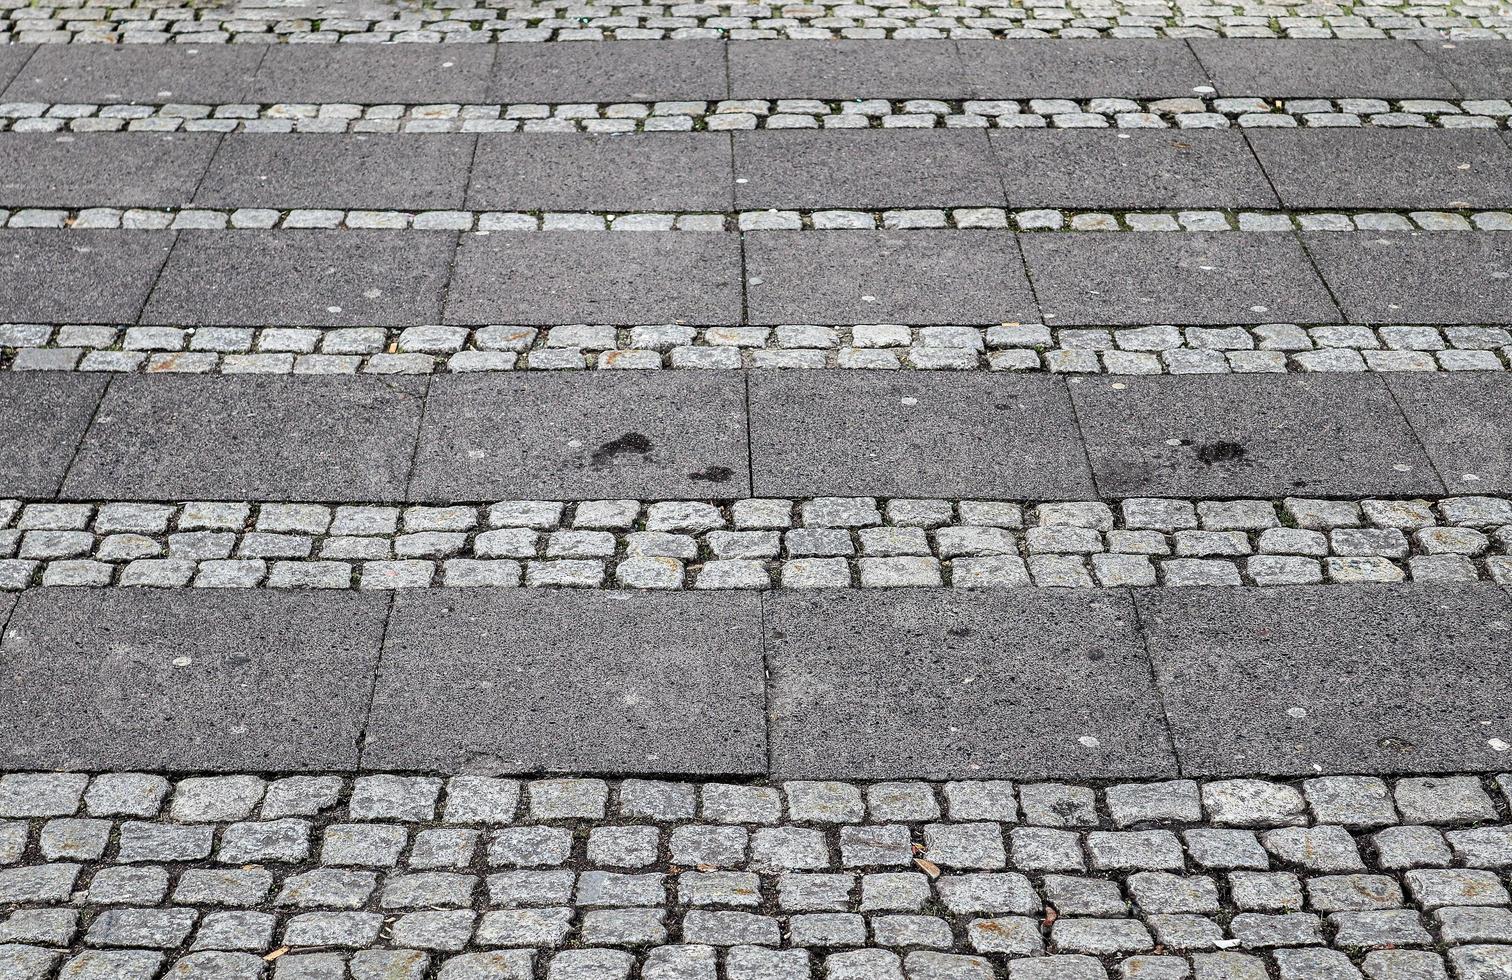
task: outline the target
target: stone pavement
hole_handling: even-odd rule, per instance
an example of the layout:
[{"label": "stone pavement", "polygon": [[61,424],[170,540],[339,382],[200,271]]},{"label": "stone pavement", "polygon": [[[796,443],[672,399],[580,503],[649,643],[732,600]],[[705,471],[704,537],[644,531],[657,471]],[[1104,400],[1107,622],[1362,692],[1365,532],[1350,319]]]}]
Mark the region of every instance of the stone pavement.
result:
[{"label": "stone pavement", "polygon": [[1379,4],[633,5],[539,2],[39,5],[0,0],[0,980],[1510,980],[1512,937],[1512,15],[1498,3]]}]

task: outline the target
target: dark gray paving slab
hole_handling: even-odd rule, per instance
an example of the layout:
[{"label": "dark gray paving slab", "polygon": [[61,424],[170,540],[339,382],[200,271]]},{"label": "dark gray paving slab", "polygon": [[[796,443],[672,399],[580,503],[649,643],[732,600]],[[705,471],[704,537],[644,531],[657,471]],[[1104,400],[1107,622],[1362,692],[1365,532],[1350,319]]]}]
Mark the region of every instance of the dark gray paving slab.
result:
[{"label": "dark gray paving slab", "polygon": [[0,232],[0,322],[47,323],[134,323],[175,241],[176,232],[51,229],[8,229]]},{"label": "dark gray paving slab", "polygon": [[0,101],[57,103],[220,104],[247,102],[252,90],[252,79],[266,49],[261,45],[189,44],[158,45],[42,44],[6,88]]},{"label": "dark gray paving slab", "polygon": [[488,101],[502,103],[572,103],[676,101],[681,100],[714,101],[726,98],[728,90],[723,42],[718,40],[687,40],[672,46],[653,40],[626,40],[577,45],[506,44],[498,46],[498,57],[489,88]]},{"label": "dark gray paving slab", "polygon": [[0,93],[4,92],[5,88],[21,70],[38,45],[9,44],[0,47]]},{"label": "dark gray paving slab", "polygon": [[1056,325],[1177,324],[1210,325],[1276,322],[1322,323],[1339,321],[1339,314],[1324,285],[1297,240],[1289,234],[1127,232],[1118,234],[1032,234],[1019,237],[1045,322]]},{"label": "dark gray paving slab", "polygon": [[1451,82],[1462,97],[1468,99],[1512,99],[1512,41],[1476,40],[1434,41],[1424,40],[1418,44],[1437,67]]},{"label": "dark gray paving slab", "polygon": [[1226,375],[1094,378],[1070,387],[1100,496],[1240,497],[1333,494],[1346,496],[1442,493],[1442,486],[1422,448],[1379,375],[1295,376]]},{"label": "dark gray paving slab", "polygon": [[221,771],[353,770],[389,597],[373,594],[266,590],[40,589],[22,594],[0,644],[0,765],[15,769]]},{"label": "dark gray paving slab", "polygon": [[735,133],[735,200],[739,209],[780,208],[874,208],[968,206],[1005,206],[1006,201],[982,132],[968,129],[870,130],[786,130]]},{"label": "dark gray paving slab", "polygon": [[1496,132],[1465,130],[1434,131],[1410,129],[1364,128],[1360,129],[1250,130],[1245,134],[1281,198],[1282,206],[1290,208],[1419,208],[1428,209],[1502,207],[1512,203],[1512,151]]},{"label": "dark gray paving slab", "polygon": [[17,594],[13,593],[0,594],[0,635],[3,635],[3,631],[8,621],[10,615],[16,602]]},{"label": "dark gray paving slab", "polygon": [[514,323],[548,325],[566,323],[637,324],[673,322],[716,325],[739,322],[741,312],[739,237],[720,233],[672,234],[657,232],[543,232],[463,235],[446,303],[446,322],[456,324]]},{"label": "dark gray paving slab", "polygon": [[869,98],[894,99],[923,98],[960,99],[968,94],[960,58],[953,42],[944,40],[845,40],[817,42],[808,40],[733,41],[728,46],[731,97],[735,99],[807,98],[833,100]]},{"label": "dark gray paving slab", "polygon": [[63,486],[66,497],[92,499],[387,501],[402,499],[420,420],[425,379],[409,377],[152,376],[117,376],[110,386]]},{"label": "dark gray paving slab", "polygon": [[1041,590],[980,591],[911,589],[891,590],[778,591],[766,595],[764,620],[770,669],[769,709],[775,778],[1052,778],[1149,777],[1173,774],[1175,763],[1126,593]]},{"label": "dark gray paving slab", "polygon": [[1370,97],[1392,99],[1431,98],[1456,98],[1455,89],[1427,56],[1410,40],[1270,39],[1193,38],[1191,45],[1221,97],[1306,98]]},{"label": "dark gray paving slab", "polygon": [[467,134],[226,134],[194,198],[195,204],[210,207],[377,209],[420,210],[462,208],[475,137]]},{"label": "dark gray paving slab", "polygon": [[106,377],[68,373],[24,373],[0,371],[0,433],[4,433],[3,449],[0,453],[0,497],[49,498],[55,496],[103,391]]},{"label": "dark gray paving slab", "polygon": [[739,497],[749,492],[744,379],[733,373],[703,374],[688,371],[659,377],[625,372],[532,373],[525,375],[439,376],[431,384],[411,489],[414,500],[668,498]]},{"label": "dark gray paving slab", "polygon": [[271,45],[250,88],[250,99],[234,100],[264,103],[355,103],[368,105],[394,103],[486,103],[495,45],[368,44],[341,45]]},{"label": "dark gray paving slab", "polygon": [[839,495],[1078,499],[1096,496],[1063,381],[1049,376],[836,371],[752,372],[749,380],[753,478],[757,496]]},{"label": "dark gray paving slab", "polygon": [[1009,321],[1034,322],[1038,312],[1011,232],[1000,231],[907,230],[903,231],[861,231],[788,232],[784,231],[746,233],[747,319],[754,324],[818,323],[993,324]]},{"label": "dark gray paving slab", "polygon": [[1506,761],[1486,741],[1512,731],[1511,643],[1512,601],[1503,589],[1487,584],[1356,587],[1341,586],[1138,590],[1136,599],[1184,776],[1501,771]]},{"label": "dark gray paving slab", "polygon": [[1414,232],[1410,233],[1304,233],[1300,237],[1350,322],[1366,324],[1512,324],[1512,236],[1504,233]]},{"label": "dark gray paving slab", "polygon": [[727,211],[733,207],[730,144],[728,133],[699,133],[599,134],[533,133],[492,134],[481,136],[467,191],[467,207],[474,209],[585,211]]},{"label": "dark gray paving slab", "polygon": [[1276,208],[1278,199],[1239,131],[1095,130],[1046,130],[1014,129],[989,132],[997,168],[1002,177],[1010,205],[1019,208],[1059,207],[1078,208]]},{"label": "dark gray paving slab", "polygon": [[480,590],[429,590],[397,596],[390,622],[362,760],[364,769],[519,773],[544,772],[764,774],[767,764],[759,600],[755,595],[640,594],[601,592]]},{"label": "dark gray paving slab", "polygon": [[1029,39],[1005,42],[993,40],[962,40],[959,45],[970,98],[1001,99],[1057,98],[1078,99],[1102,97],[1114,91],[1124,98],[1191,97],[1197,88],[1209,84],[1205,72],[1182,39],[1051,40]]},{"label": "dark gray paving slab", "polygon": [[402,326],[436,323],[457,235],[449,232],[333,231],[233,230],[183,232],[142,314],[144,323],[199,325]]},{"label": "dark gray paving slab", "polygon": [[221,136],[211,133],[0,133],[0,207],[179,207],[189,203]]},{"label": "dark gray paving slab", "polygon": [[1386,375],[1386,380],[1400,408],[1418,436],[1450,494],[1512,493],[1512,380],[1499,373],[1466,373],[1447,375]]}]

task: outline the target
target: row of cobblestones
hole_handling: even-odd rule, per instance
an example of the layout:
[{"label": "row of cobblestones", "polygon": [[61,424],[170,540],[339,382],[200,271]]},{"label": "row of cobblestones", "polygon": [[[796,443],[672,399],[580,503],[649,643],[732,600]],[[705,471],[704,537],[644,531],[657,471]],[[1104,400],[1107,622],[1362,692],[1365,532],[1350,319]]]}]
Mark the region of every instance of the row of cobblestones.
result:
[{"label": "row of cobblestones", "polygon": [[317,229],[442,230],[492,232],[559,230],[691,231],[913,229],[1012,229],[1025,232],[1212,231],[1512,231],[1512,212],[1501,210],[1381,210],[1350,212],[1317,210],[1207,210],[1072,211],[1059,209],[947,208],[787,210],[771,209],[728,212],[523,212],[448,210],[431,211],[239,208],[93,208],[0,208],[0,227],[152,230],[175,229]]},{"label": "row of cobblestones", "polygon": [[166,0],[141,0],[126,4],[44,4],[29,0],[0,2],[0,41],[55,43],[404,42],[519,42],[713,38],[753,39],[1229,36],[1233,37],[1492,38],[1512,36],[1507,8],[1491,0],[1439,0],[1435,2],[1321,3],[1207,2],[1203,0],[1143,0],[1133,3],[1081,0],[1030,3],[873,5],[835,0],[797,4],[742,3],[620,4],[571,0],[496,0],[473,4],[450,3],[320,4],[290,12],[284,4],[199,5]]},{"label": "row of cobblestones", "polygon": [[229,502],[146,503],[142,502],[66,503],[0,500],[0,590],[44,586],[111,586],[384,589],[444,586],[718,589],[933,586],[982,587],[1095,587],[1495,581],[1512,584],[1512,499],[1465,495],[1438,499],[1312,499],[1201,501],[1139,498],[1110,503],[848,498],[744,499],[729,501],[505,501],[482,505],[404,506]]},{"label": "row of cobblestones", "polygon": [[1504,99],[1456,100],[1348,98],[1270,99],[1262,97],[1217,97],[1200,89],[1191,97],[1145,100],[1120,98],[1003,100],[875,99],[828,101],[814,99],[532,104],[389,104],[365,106],[352,103],[192,104],[0,103],[0,132],[195,131],[284,133],[291,132],[357,133],[622,132],[668,132],[824,128],[1178,128],[1182,129],[1320,127],[1508,128],[1512,103]]},{"label": "row of cobblestones", "polygon": [[168,777],[148,773],[13,773],[0,777],[0,938],[0,975],[7,979],[376,980],[713,980],[722,961],[724,980],[1107,980],[1449,980],[1500,980],[1512,966],[1512,827],[1507,823],[1512,776],[1325,776],[1297,781],[1234,779],[1098,785],[1012,781],[735,783],[640,779],[297,775]]},{"label": "row of cobblestones", "polygon": [[0,370],[168,373],[417,374],[529,370],[816,369],[981,370],[1122,375],[1302,372],[1502,371],[1512,364],[1512,330],[1498,326],[1385,326],[1268,324],[1249,327],[1178,327],[1054,328],[1038,324],[912,327],[898,324],[695,327],[677,324],[629,327],[604,325],[372,328],[287,328],[0,324]]}]

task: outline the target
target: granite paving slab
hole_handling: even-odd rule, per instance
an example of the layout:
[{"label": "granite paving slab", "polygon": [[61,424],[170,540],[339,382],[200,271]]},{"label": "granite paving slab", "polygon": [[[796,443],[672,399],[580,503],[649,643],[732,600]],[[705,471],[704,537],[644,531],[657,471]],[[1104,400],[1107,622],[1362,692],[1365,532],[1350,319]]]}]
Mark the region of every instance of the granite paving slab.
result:
[{"label": "granite paving slab", "polygon": [[1387,496],[1442,492],[1442,484],[1416,436],[1379,375],[1283,376],[1206,375],[1111,379],[1090,378],[1069,388],[1101,497],[1223,497],[1365,495]]},{"label": "granite paving slab", "polygon": [[1300,239],[1352,324],[1503,324],[1512,322],[1512,236],[1500,233],[1472,234],[1445,232],[1380,233],[1368,234],[1302,233]]},{"label": "granite paving slab", "polygon": [[0,667],[9,682],[0,689],[0,758],[7,767],[54,769],[155,768],[169,770],[254,772],[272,769],[354,769],[389,597],[375,594],[228,590],[60,590],[35,590],[21,596],[0,641]]},{"label": "granite paving slab", "polygon": [[4,433],[0,455],[0,497],[49,498],[55,496],[104,390],[107,378],[79,374],[6,372],[0,375],[0,432]]},{"label": "granite paving slab", "polygon": [[222,137],[212,133],[9,133],[0,134],[0,206],[13,208],[48,207],[73,209],[99,206],[175,208],[189,203]]},{"label": "granite paving slab", "polygon": [[1184,776],[1312,775],[1318,772],[1401,773],[1502,770],[1506,762],[1491,744],[1512,725],[1507,677],[1512,665],[1512,596],[1494,584],[1391,586],[1375,589],[1317,587],[1144,590],[1134,593]]},{"label": "granite paving slab", "polygon": [[716,101],[728,97],[724,42],[717,40],[693,39],[671,46],[654,41],[622,40],[580,45],[502,44],[489,85],[487,101],[499,103],[596,103],[682,101]]},{"label": "granite paving slab", "polygon": [[1488,494],[1512,492],[1512,381],[1499,373],[1456,373],[1450,376],[1387,375],[1386,382],[1405,417],[1414,429],[1450,493]]},{"label": "granite paving slab", "polygon": [[341,45],[272,45],[257,71],[247,98],[226,101],[248,101],[261,103],[438,104],[487,102],[490,75],[496,51],[491,45],[373,44]]},{"label": "granite paving slab", "polygon": [[1450,81],[1460,96],[1467,99],[1512,99],[1512,41],[1483,39],[1479,40],[1422,40],[1419,45],[1437,67]]},{"label": "granite paving slab", "polygon": [[253,93],[253,77],[267,49],[261,45],[185,44],[158,46],[98,44],[84,45],[41,44],[0,95],[0,102],[171,104],[225,104],[247,102]]},{"label": "granite paving slab", "polygon": [[759,597],[739,595],[434,590],[397,596],[389,624],[362,756],[362,767],[502,773],[570,772],[763,774],[767,767]]},{"label": "granite paving slab", "polygon": [[990,40],[960,40],[958,44],[964,68],[968,97],[982,99],[1091,99],[1116,93],[1121,98],[1168,98],[1191,97],[1210,82],[1185,42],[1172,39],[1096,39],[1064,39],[1053,43],[1030,39],[1006,44]]},{"label": "granite paving slab", "polygon": [[172,232],[79,230],[75,229],[7,229],[0,232],[0,322],[25,323],[134,323],[178,235]]},{"label": "granite paving slab", "polygon": [[0,47],[0,93],[4,92],[6,87],[21,70],[36,49],[38,45],[13,43]]},{"label": "granite paving slab", "polygon": [[946,40],[883,40],[845,39],[816,44],[809,41],[732,41],[728,48],[731,99],[899,99],[922,98],[959,99],[968,94],[962,62],[954,42]]},{"label": "granite paving slab", "polygon": [[1191,38],[1190,43],[1221,97],[1306,98],[1454,99],[1458,92],[1434,63],[1410,40],[1388,40]]}]

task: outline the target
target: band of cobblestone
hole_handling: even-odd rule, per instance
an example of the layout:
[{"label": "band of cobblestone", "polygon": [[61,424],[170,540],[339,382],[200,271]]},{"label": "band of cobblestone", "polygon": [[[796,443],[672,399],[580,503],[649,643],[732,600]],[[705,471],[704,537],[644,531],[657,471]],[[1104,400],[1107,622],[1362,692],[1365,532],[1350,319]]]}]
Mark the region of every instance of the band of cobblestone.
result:
[{"label": "band of cobblestone", "polygon": [[655,370],[820,369],[977,370],[1128,375],[1304,372],[1502,371],[1512,364],[1512,330],[1497,326],[1387,326],[1271,324],[1214,328],[1165,325],[1106,328],[1063,328],[1034,324],[912,327],[896,324],[695,327],[681,324],[618,327],[607,325],[369,328],[287,328],[0,324],[0,370],[141,373],[414,374],[543,370]]},{"label": "band of cobblestone", "polygon": [[0,975],[18,980],[109,978],[113,980],[375,980],[714,980],[722,963],[724,980],[1078,980],[1448,980],[1499,980],[1512,970],[1510,776],[1324,776],[1291,782],[1248,778],[1105,784],[987,781],[721,783],[628,779],[396,775],[168,776],[146,773],[10,773],[0,782],[0,948]]},{"label": "band of cobblestone", "polygon": [[1504,99],[1475,100],[1343,98],[1278,99],[1201,95],[1143,101],[1123,98],[1003,100],[875,99],[828,101],[814,99],[535,104],[234,104],[222,105],[184,104],[0,103],[0,132],[195,131],[232,132],[418,133],[563,132],[670,132],[813,128],[1163,128],[1388,127],[1506,129],[1512,116],[1512,103]]},{"label": "band of cobblestone", "polygon": [[1512,498],[1462,495],[1436,499],[1313,499],[1207,501],[1133,498],[1112,503],[863,498],[743,499],[728,501],[503,501],[477,505],[407,506],[231,502],[0,502],[0,590],[17,590],[35,586],[384,589],[440,587],[569,587],[643,589],[732,589],[955,586],[965,588],[1343,584],[1493,581],[1512,584]]},{"label": "band of cobblestone", "polygon": [[1505,6],[1492,2],[1444,0],[1430,4],[1386,2],[1362,6],[1344,3],[1269,3],[1247,0],[1219,4],[1192,0],[1147,0],[1137,3],[1078,0],[1063,2],[882,6],[834,0],[793,5],[758,3],[621,4],[568,0],[430,4],[302,4],[296,12],[280,4],[187,5],[169,0],[137,0],[126,4],[42,5],[26,0],[7,0],[0,4],[0,41],[35,43],[103,42],[170,43],[395,41],[410,42],[516,42],[722,38],[730,39],[1137,37],[1226,37],[1453,38],[1512,37]]}]

